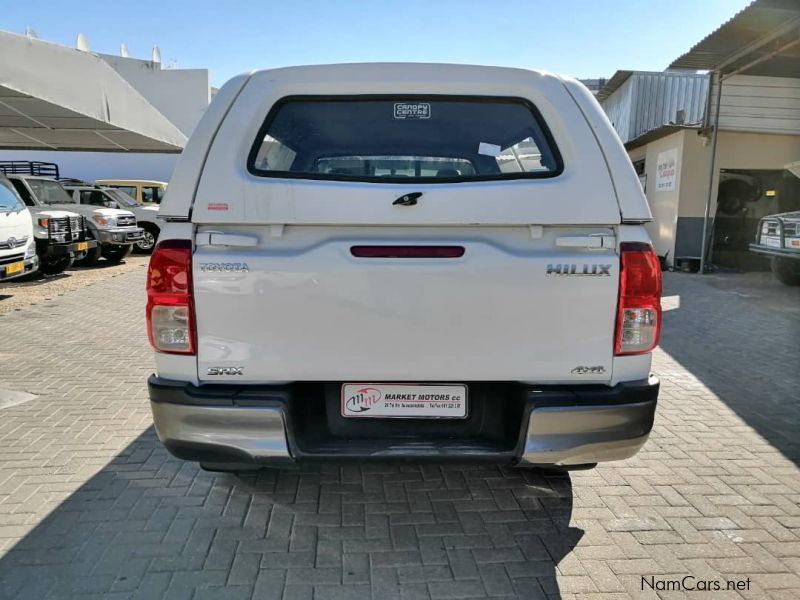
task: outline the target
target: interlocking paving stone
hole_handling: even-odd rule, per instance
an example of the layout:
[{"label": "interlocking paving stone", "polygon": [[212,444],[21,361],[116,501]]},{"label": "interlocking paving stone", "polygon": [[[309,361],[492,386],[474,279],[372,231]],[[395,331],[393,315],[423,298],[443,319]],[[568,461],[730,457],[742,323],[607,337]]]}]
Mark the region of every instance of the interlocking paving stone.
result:
[{"label": "interlocking paving stone", "polygon": [[234,476],[208,473],[168,456],[153,433],[144,380],[154,367],[143,328],[143,274],[135,271],[0,317],[3,342],[0,388],[36,395],[26,403],[0,409],[0,599],[81,598],[437,599],[442,598],[656,598],[642,587],[641,576],[665,580],[690,576],[720,580],[751,578],[750,591],[722,593],[718,597],[795,598],[800,594],[800,401],[800,328],[798,317],[692,275],[667,274],[666,294],[681,296],[679,309],[665,313],[662,348],[656,352],[653,368],[663,382],[655,430],[643,451],[632,460],[565,475],[484,465],[380,464],[328,464]]}]

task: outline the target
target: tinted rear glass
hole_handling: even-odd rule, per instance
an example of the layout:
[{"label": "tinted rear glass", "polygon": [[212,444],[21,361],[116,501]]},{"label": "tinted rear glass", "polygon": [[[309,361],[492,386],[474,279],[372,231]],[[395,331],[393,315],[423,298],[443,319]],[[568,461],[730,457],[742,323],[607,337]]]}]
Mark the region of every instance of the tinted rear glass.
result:
[{"label": "tinted rear glass", "polygon": [[284,99],[273,108],[261,129],[250,154],[248,168],[252,173],[262,176],[390,182],[425,181],[430,183],[491,179],[539,178],[557,175],[561,169],[560,157],[536,110],[526,100],[509,98],[395,97],[317,98],[296,97]]}]

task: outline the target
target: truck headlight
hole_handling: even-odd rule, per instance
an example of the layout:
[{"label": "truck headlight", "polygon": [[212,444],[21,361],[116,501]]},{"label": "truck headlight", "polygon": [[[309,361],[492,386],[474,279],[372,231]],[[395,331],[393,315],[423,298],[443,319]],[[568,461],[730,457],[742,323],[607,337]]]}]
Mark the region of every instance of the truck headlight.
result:
[{"label": "truck headlight", "polygon": [[42,218],[38,218],[38,225],[46,229],[49,225],[49,218],[44,217]]},{"label": "truck headlight", "polygon": [[36,255],[36,246],[34,241],[31,241],[25,252],[24,258],[29,259]]},{"label": "truck headlight", "polygon": [[91,218],[99,225],[107,227],[116,227],[116,221],[115,217],[108,217],[99,215],[95,215]]}]

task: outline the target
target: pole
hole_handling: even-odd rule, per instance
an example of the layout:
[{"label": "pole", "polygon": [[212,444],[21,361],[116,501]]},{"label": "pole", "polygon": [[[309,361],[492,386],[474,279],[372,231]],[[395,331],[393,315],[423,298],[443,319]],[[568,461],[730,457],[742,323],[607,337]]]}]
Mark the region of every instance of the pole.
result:
[{"label": "pole", "polygon": [[715,103],[715,110],[711,146],[711,154],[708,178],[708,188],[704,214],[704,218],[702,235],[700,265],[700,274],[706,273],[706,262],[708,251],[708,230],[710,215],[710,210],[712,199],[713,182],[715,170],[717,139],[718,141],[719,117],[723,80],[721,72],[717,71],[715,73],[717,80],[717,87]]}]

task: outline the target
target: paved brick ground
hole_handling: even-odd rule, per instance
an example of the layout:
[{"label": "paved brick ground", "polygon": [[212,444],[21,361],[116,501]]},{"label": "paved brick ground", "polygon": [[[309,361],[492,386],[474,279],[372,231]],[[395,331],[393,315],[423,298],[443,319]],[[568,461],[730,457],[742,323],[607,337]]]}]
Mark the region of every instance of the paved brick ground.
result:
[{"label": "paved brick ground", "polygon": [[143,274],[132,272],[0,318],[0,388],[35,393],[38,398],[0,410],[0,598],[157,598],[430,599],[486,597],[643,598],[657,596],[642,588],[641,576],[663,581],[691,575],[699,580],[751,579],[749,591],[694,593],[699,598],[797,598],[800,594],[800,435],[800,320],[793,311],[773,311],[755,294],[743,295],[689,275],[668,275],[667,294],[680,296],[680,309],[666,313],[663,345],[654,367],[664,382],[656,428],[645,450],[632,460],[562,477],[490,467],[447,467],[412,465],[348,465],[265,472],[243,479],[205,473],[169,457],[154,438],[143,382],[153,367],[141,325]]}]

